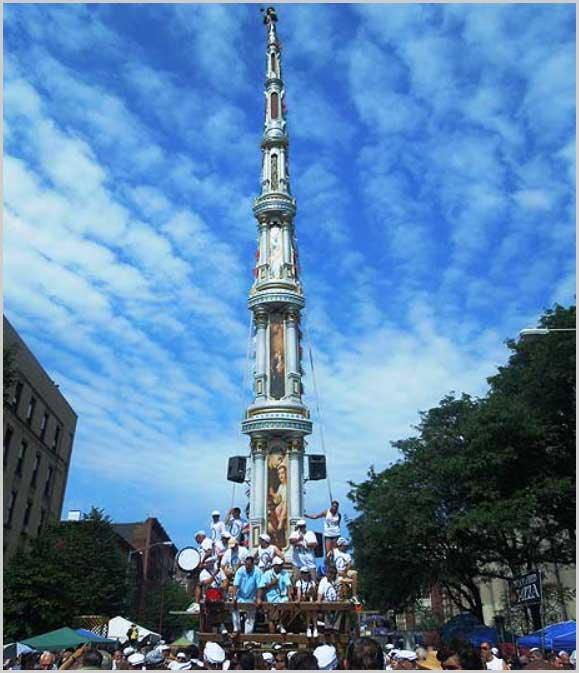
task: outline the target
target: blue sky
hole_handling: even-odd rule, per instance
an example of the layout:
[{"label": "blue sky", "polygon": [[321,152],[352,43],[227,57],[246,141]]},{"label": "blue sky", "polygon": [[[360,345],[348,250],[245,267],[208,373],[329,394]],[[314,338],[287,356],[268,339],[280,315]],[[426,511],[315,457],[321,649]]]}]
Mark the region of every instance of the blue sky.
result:
[{"label": "blue sky", "polygon": [[[79,421],[64,510],[101,506],[118,522],[157,516],[178,545],[186,545],[212,509],[246,501],[225,479],[227,457],[249,450],[238,424],[250,394],[246,387],[249,316],[245,302],[252,279],[256,232],[250,204],[258,189],[263,115],[264,34],[257,5],[5,5],[4,79],[5,199],[4,258],[5,312],[77,411]],[[575,301],[575,5],[278,5],[291,148],[290,168],[298,209],[296,222],[307,305],[304,322],[314,351],[333,493],[346,505],[347,480],[362,480],[372,463],[379,469],[398,458],[388,442],[409,435],[419,409],[427,409],[450,391],[484,394],[485,380],[508,355],[503,340],[535,322],[546,306]],[[327,503],[327,486],[319,482],[307,485],[306,509],[319,510]],[[306,371],[306,399],[316,419],[311,372]],[[308,450],[321,452],[318,424]]]}]

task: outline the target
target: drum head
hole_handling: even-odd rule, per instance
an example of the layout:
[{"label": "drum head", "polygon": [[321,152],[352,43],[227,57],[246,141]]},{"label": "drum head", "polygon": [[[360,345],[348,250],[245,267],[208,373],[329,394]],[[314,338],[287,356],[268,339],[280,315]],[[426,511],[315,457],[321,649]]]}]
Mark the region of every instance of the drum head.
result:
[{"label": "drum head", "polygon": [[201,557],[199,552],[194,547],[186,547],[179,551],[176,562],[181,571],[190,572],[194,570],[200,565]]}]

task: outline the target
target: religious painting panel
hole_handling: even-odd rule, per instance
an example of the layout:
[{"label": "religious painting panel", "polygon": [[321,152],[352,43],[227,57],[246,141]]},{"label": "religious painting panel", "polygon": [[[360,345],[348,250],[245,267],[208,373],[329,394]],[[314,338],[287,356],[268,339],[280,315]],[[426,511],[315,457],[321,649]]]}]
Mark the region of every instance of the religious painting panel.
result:
[{"label": "religious painting panel", "polygon": [[281,399],[285,394],[285,358],[284,335],[284,321],[282,313],[272,313],[270,316],[270,396],[274,399]]},{"label": "religious painting panel", "polygon": [[267,531],[271,538],[271,543],[282,549],[288,546],[288,499],[289,495],[288,486],[288,454],[281,449],[275,449],[268,455],[267,464]]}]

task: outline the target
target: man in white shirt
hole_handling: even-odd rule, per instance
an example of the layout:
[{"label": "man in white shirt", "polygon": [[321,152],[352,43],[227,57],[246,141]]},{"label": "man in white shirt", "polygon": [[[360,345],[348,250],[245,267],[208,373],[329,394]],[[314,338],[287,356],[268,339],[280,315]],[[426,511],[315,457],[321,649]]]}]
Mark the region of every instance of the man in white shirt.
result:
[{"label": "man in white shirt", "polygon": [[279,548],[271,543],[271,537],[266,533],[264,533],[259,536],[259,546],[255,556],[256,556],[257,566],[260,571],[264,572],[272,568],[274,559],[277,557],[284,559]]},{"label": "man in white shirt", "polygon": [[236,572],[239,567],[244,564],[245,560],[249,555],[249,551],[244,547],[240,546],[236,540],[231,537],[228,542],[228,548],[223,555],[221,559],[221,568],[226,578],[223,588],[227,590],[233,580]]},{"label": "man in white shirt", "polygon": [[224,531],[226,531],[226,527],[224,522],[220,520],[220,513],[218,510],[214,510],[211,515],[212,517],[212,522],[210,528],[210,537],[213,542],[221,540]]},{"label": "man in white shirt", "polygon": [[508,670],[508,666],[504,660],[496,656],[490,643],[488,642],[484,642],[480,644],[481,659],[486,670]]},{"label": "man in white shirt", "polygon": [[352,569],[352,559],[350,554],[346,551],[349,543],[345,538],[341,537],[337,539],[337,547],[333,551],[333,560],[338,576],[338,585],[346,586],[351,589],[352,599],[358,603],[357,592],[357,571]]},{"label": "man in white shirt", "polygon": [[[318,586],[317,597],[318,602],[336,602],[338,599],[338,591],[336,581],[337,574],[334,566],[326,565],[326,575],[320,581]],[[341,614],[337,612],[330,613],[324,612],[325,629],[338,629]]]},{"label": "man in white shirt", "polygon": [[244,523],[241,518],[241,511],[239,507],[233,507],[229,512],[226,518],[226,527],[231,536],[241,543],[243,535]]},{"label": "man in white shirt", "polygon": [[[195,535],[195,539],[199,553],[201,558],[199,567],[201,571],[206,568],[213,569],[216,564],[216,558],[214,555],[214,546],[211,540],[206,536],[205,531],[199,530]],[[201,576],[199,576],[199,580],[196,585],[194,591],[195,605],[198,605],[201,598],[202,589],[201,582]],[[205,584],[207,581],[207,576],[204,576]]]}]

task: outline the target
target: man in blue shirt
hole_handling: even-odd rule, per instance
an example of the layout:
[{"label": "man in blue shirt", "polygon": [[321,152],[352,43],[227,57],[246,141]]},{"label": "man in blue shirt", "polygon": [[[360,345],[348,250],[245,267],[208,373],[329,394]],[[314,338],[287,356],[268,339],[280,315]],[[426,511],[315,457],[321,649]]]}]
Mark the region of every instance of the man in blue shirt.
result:
[{"label": "man in blue shirt", "polygon": [[249,555],[245,559],[244,565],[238,568],[235,575],[231,591],[233,606],[232,616],[234,633],[239,633],[241,629],[240,613],[239,604],[248,603],[252,604],[245,607],[246,616],[244,633],[248,634],[253,632],[255,621],[257,595],[261,580],[261,571],[254,567],[254,557]]},{"label": "man in blue shirt", "polygon": [[[258,599],[257,603],[259,607],[264,600],[269,603],[285,603],[289,601],[289,590],[292,584],[290,575],[283,568],[283,560],[276,556],[273,561],[273,567],[262,574],[259,586]],[[269,629],[270,633],[275,633],[275,622],[278,622],[278,631],[283,634],[287,632],[282,623],[282,614],[276,614],[276,611],[269,609]]]}]

